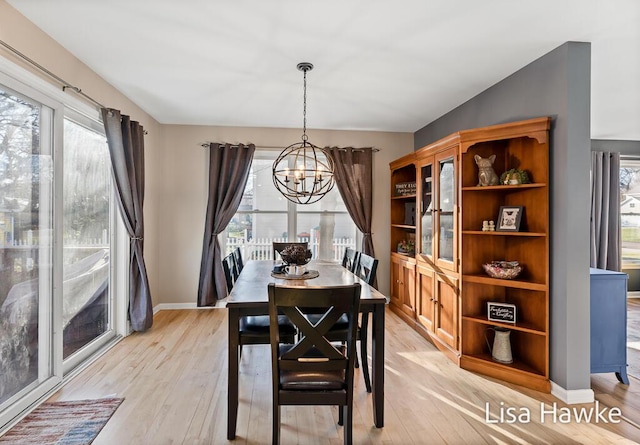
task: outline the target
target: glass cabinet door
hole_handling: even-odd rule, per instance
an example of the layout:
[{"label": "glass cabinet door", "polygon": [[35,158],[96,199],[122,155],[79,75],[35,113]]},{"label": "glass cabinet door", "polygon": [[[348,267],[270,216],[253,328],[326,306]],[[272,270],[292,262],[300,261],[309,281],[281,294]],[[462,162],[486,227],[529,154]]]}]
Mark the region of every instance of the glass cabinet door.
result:
[{"label": "glass cabinet door", "polygon": [[433,256],[433,229],[434,223],[433,200],[433,184],[432,177],[433,173],[432,164],[430,163],[422,167],[421,172],[421,195],[421,241],[420,252],[424,255],[431,257]]},{"label": "glass cabinet door", "polygon": [[437,244],[437,254],[436,259],[438,262],[443,261],[447,263],[454,263],[455,246],[454,245],[455,238],[454,234],[455,226],[455,175],[454,154],[451,150],[436,157],[438,173],[438,192],[435,198],[437,201],[435,207],[437,214],[436,228]]}]

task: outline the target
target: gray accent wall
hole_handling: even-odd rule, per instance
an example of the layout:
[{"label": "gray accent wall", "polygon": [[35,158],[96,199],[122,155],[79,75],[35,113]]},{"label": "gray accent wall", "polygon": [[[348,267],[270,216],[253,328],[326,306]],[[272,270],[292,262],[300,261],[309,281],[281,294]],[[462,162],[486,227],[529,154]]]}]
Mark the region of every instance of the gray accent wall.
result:
[{"label": "gray accent wall", "polygon": [[590,198],[590,85],[591,43],[567,42],[521,69],[415,133],[413,148],[417,149],[456,131],[543,116],[552,116],[550,169],[552,180],[550,190],[550,243],[551,259],[550,284],[550,376],[552,381],[568,391],[590,389],[590,358],[589,263],[590,253],[589,230]]}]

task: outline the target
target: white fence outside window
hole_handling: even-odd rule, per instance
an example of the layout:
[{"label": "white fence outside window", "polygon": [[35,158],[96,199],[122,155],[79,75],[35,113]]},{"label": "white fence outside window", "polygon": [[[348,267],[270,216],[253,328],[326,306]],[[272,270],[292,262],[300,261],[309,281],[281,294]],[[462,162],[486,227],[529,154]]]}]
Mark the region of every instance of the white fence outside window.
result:
[{"label": "white fence outside window", "polygon": [[[255,238],[247,239],[246,236],[242,238],[238,237],[228,237],[226,240],[226,250],[227,254],[239,247],[245,261],[252,260],[274,260],[272,242],[284,242],[291,241],[284,238]],[[346,247],[356,248],[355,239],[351,238],[333,238],[332,243],[332,257],[324,260],[342,261]],[[310,237],[299,237],[295,242],[308,242],[308,248],[312,251],[314,260],[316,259],[319,249],[318,237],[315,236],[315,231],[312,232]]]}]

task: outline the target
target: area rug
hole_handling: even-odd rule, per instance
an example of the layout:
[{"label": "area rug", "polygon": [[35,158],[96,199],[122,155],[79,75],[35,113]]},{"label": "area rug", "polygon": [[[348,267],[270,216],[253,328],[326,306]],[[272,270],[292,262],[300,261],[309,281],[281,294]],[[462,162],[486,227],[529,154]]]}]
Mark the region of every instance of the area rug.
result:
[{"label": "area rug", "polygon": [[14,426],[4,436],[0,437],[0,444],[25,445],[78,445],[91,444],[101,430],[124,399],[120,398],[105,398],[100,399],[73,401],[65,401],[46,403],[37,408]]}]

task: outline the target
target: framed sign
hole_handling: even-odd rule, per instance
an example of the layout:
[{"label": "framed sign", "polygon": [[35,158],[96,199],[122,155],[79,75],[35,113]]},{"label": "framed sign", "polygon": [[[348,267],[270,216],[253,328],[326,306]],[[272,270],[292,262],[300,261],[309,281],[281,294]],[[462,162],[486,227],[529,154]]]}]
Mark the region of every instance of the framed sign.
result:
[{"label": "framed sign", "polygon": [[395,196],[404,196],[415,195],[416,191],[416,182],[402,182],[404,183],[399,183],[395,184]]},{"label": "framed sign", "polygon": [[497,222],[496,231],[519,231],[523,213],[524,213],[524,206],[501,206],[500,209]]},{"label": "framed sign", "polygon": [[516,324],[516,307],[514,304],[491,302],[487,302],[488,308],[488,320]]}]

